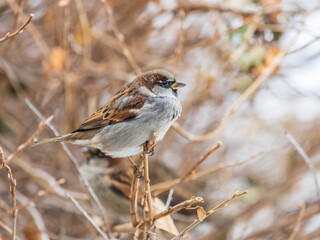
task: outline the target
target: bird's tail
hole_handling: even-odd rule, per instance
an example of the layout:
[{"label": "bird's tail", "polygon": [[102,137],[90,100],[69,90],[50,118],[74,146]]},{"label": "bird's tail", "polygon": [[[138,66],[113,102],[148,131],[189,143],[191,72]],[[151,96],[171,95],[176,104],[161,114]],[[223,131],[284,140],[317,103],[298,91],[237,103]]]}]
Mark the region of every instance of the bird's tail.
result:
[{"label": "bird's tail", "polygon": [[48,138],[37,141],[32,144],[32,146],[35,146],[43,144],[53,142],[51,143],[58,142],[63,142],[71,140],[72,134],[70,133],[68,134],[66,134],[62,136],[52,137],[54,138]]}]

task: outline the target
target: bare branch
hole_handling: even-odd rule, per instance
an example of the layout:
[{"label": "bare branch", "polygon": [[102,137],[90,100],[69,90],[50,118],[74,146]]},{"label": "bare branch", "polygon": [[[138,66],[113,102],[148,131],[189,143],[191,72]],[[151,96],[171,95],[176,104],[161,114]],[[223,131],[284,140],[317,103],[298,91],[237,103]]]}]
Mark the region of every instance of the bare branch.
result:
[{"label": "bare branch", "polygon": [[[65,143],[61,142],[61,144],[64,150],[73,163],[77,170],[84,184],[88,190],[90,194],[96,203],[103,216],[108,231],[110,230],[109,223],[104,207],[103,207],[101,202],[93,190],[87,179],[83,173],[81,172],[79,164],[75,157],[74,157],[69,149],[66,145]],[[32,111],[44,122],[45,118],[30,101],[29,99],[25,99],[26,104],[27,104]],[[56,129],[51,123],[47,124],[50,129],[55,135],[55,136],[59,136],[59,132]]]},{"label": "bare branch", "polygon": [[170,204],[171,203],[174,191],[174,188],[171,188],[169,192],[165,206],[167,208],[169,208]]},{"label": "bare branch", "polygon": [[94,221],[90,216],[81,206],[75,198],[69,193],[67,193],[67,196],[74,204],[87,219],[94,227],[105,240],[109,240],[108,236],[104,233],[101,229]]},{"label": "bare branch", "polygon": [[[131,185],[130,202],[130,209],[131,221],[134,228],[136,228],[139,222],[139,218],[137,210],[138,200],[138,195],[140,179],[137,173],[133,177]],[[137,168],[138,172],[141,172],[142,170],[143,164],[142,157],[139,158],[139,163],[137,164]]]},{"label": "bare branch", "polygon": [[115,225],[112,229],[113,232],[124,233],[129,233],[134,232],[134,227],[133,229],[132,223],[124,223],[126,224]]},{"label": "bare branch", "polygon": [[185,11],[184,9],[180,9],[179,11],[180,21],[179,35],[177,48],[175,49],[176,59],[176,63],[175,68],[174,75],[178,75],[177,74],[179,70],[179,63],[181,59],[182,51],[183,47],[184,39],[183,25],[185,17]]},{"label": "bare branch", "polygon": [[239,193],[237,192],[230,198],[223,202],[217,206],[211,209],[200,219],[195,219],[193,223],[192,223],[188,226],[186,228],[173,238],[170,240],[176,240],[181,238],[185,236],[190,230],[196,226],[205,219],[212,214],[218,210],[226,206],[227,206],[228,203],[234,199],[239,197],[247,193],[247,191],[246,191]]},{"label": "bare branch", "polygon": [[90,27],[89,20],[85,11],[85,9],[83,1],[82,0],[80,1],[75,1],[76,6],[79,14],[79,18],[82,30],[83,42],[83,64],[85,65],[89,62],[91,53],[91,42],[90,35],[87,33],[90,32]]},{"label": "bare branch", "polygon": [[208,140],[216,136],[221,133],[226,124],[243,103],[255,92],[256,92],[261,85],[269,78],[270,78],[283,59],[288,53],[290,49],[295,42],[297,38],[295,37],[283,50],[279,52],[279,54],[275,57],[273,61],[262,73],[243,93],[234,103],[226,114],[222,119],[219,124],[215,129],[210,132],[206,134],[196,136],[188,132],[184,129],[176,122],[172,125],[177,132],[184,137],[192,142],[196,142]]},{"label": "bare branch", "polygon": [[223,145],[221,141],[220,141],[215,145],[204,155],[200,157],[200,158],[191,168],[181,179],[181,181],[185,181],[185,179],[186,179],[201,165],[211,154],[217,150]]},{"label": "bare branch", "polygon": [[[32,37],[35,41],[42,53],[46,58],[47,60],[49,57],[50,51],[49,47],[44,39],[41,34],[33,24],[31,21],[28,26],[28,28],[26,28]],[[20,10],[19,5],[13,0],[6,0],[8,4],[15,14],[18,14]],[[28,20],[27,19],[27,17],[21,12],[19,15],[19,20],[20,22]]]},{"label": "bare branch", "polygon": [[[65,183],[65,179],[62,178],[62,179],[57,180],[55,184],[48,188],[44,190],[39,191],[35,196],[24,203],[18,206],[17,205],[17,210],[20,211],[25,208],[33,204],[41,198],[54,191],[56,187]],[[0,218],[3,218],[9,215],[9,213],[5,213],[0,215]]]},{"label": "bare branch", "polygon": [[302,46],[298,48],[293,50],[294,51],[289,52],[288,55],[291,54],[297,53],[298,52],[308,47],[319,40],[320,40],[320,36],[316,36],[316,37],[308,42]]},{"label": "bare branch", "polygon": [[[153,196],[156,196],[170,189],[180,182],[182,182],[186,181],[188,177],[192,175],[192,174],[208,157],[214,152],[222,146],[222,142],[218,142],[218,144],[214,145],[207,153],[199,158],[199,159],[190,169],[183,177],[163,183],[157,184],[157,186],[161,185],[162,186],[166,186],[159,190],[153,193]],[[153,185],[153,190],[155,190],[155,188]]]},{"label": "bare branch", "polygon": [[11,169],[7,164],[5,160],[2,148],[0,146],[0,155],[2,166],[2,167],[7,169],[8,174],[8,178],[10,185],[10,190],[12,201],[12,240],[15,240],[16,238],[16,224],[18,211],[16,205],[16,181],[13,176]]},{"label": "bare branch", "polygon": [[156,144],[156,140],[158,136],[158,134],[154,132],[152,140],[146,143],[144,147],[143,157],[144,161],[144,171],[145,189],[145,194],[147,195],[146,200],[148,204],[149,212],[149,219],[148,219],[152,226],[153,222],[153,217],[152,210],[153,212],[151,195],[150,182],[149,174],[148,157],[148,153],[150,152],[154,152],[154,149]]},{"label": "bare branch", "polygon": [[194,205],[199,203],[203,203],[204,201],[202,197],[192,197],[191,199],[187,200],[184,201],[172,207],[170,207],[164,211],[154,216],[154,221],[155,221],[163,217],[170,215],[183,209],[187,209],[192,207]]},{"label": "bare branch", "polygon": [[[12,235],[12,230],[9,228],[11,227],[9,227],[4,223],[1,221],[0,222],[0,227],[1,227],[11,235]],[[16,240],[20,240],[19,239],[16,235]]]},{"label": "bare branch", "polygon": [[261,12],[265,14],[268,14],[280,11],[287,12],[298,12],[299,10],[298,8],[290,7],[282,7],[284,6],[278,4],[274,6],[261,8],[261,6],[257,5],[258,6],[243,7],[241,8],[229,6],[226,4],[222,2],[221,3],[195,2],[185,1],[181,1],[175,10],[176,13],[178,9],[183,8],[186,12],[195,11],[208,11],[229,12],[239,15],[245,15],[243,16],[258,14],[256,13]]},{"label": "bare branch", "polygon": [[125,42],[125,40],[124,36],[119,30],[114,19],[113,15],[113,11],[110,5],[109,0],[101,0],[102,4],[103,4],[110,24],[113,32],[122,50],[123,55],[125,56],[129,63],[132,67],[137,75],[140,75],[142,72],[138,65],[134,59],[130,51]]},{"label": "bare branch", "polygon": [[303,201],[300,206],[300,210],[297,218],[292,231],[290,235],[288,240],[294,240],[297,233],[299,229],[301,221],[302,221],[306,206],[306,205]]},{"label": "bare branch", "polygon": [[22,151],[28,146],[32,143],[33,143],[34,140],[41,132],[51,121],[53,119],[53,115],[52,115],[44,121],[41,121],[38,126],[37,130],[27,139],[25,143],[21,144],[16,150],[15,152],[8,156],[8,158],[6,162],[8,163],[18,154]]},{"label": "bare branch", "polygon": [[317,178],[317,171],[311,159],[306,153],[302,147],[295,139],[290,133],[286,132],[285,134],[286,136],[299,153],[302,157],[306,163],[310,170],[313,176],[314,182],[315,183],[318,200],[319,202],[320,200],[320,189],[319,184]]},{"label": "bare branch", "polygon": [[[42,215],[41,215],[36,207],[31,205],[30,207],[30,205],[26,207],[27,210],[33,219],[34,223],[38,230],[40,234],[40,236],[39,236],[41,240],[50,240],[46,226],[45,222]],[[17,197],[18,201],[23,202],[28,202],[28,198],[21,193],[22,192],[17,191]]]},{"label": "bare branch", "polygon": [[20,33],[22,33],[24,28],[30,23],[34,16],[34,14],[31,14],[25,23],[20,26],[16,31],[12,33],[9,32],[5,35],[6,36],[0,39],[0,43],[1,43],[9,39],[14,37]]}]

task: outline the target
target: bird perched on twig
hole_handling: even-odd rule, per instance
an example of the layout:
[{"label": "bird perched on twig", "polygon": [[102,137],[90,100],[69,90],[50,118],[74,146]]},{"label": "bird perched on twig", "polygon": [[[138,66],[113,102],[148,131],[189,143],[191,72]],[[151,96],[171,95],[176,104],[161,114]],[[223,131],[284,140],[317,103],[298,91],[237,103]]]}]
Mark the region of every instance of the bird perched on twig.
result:
[{"label": "bird perched on twig", "polygon": [[126,157],[138,154],[143,151],[143,145],[152,139],[154,132],[158,134],[157,141],[161,141],[167,131],[174,121],[180,116],[182,109],[180,101],[178,100],[177,89],[184,86],[184,83],[177,82],[174,76],[167,71],[159,69],[144,73],[137,77],[129,84],[117,93],[101,108],[81,124],[79,128],[72,132],[61,136],[41,140],[35,143],[35,145],[51,142],[65,142],[97,148],[109,156],[115,158]]}]

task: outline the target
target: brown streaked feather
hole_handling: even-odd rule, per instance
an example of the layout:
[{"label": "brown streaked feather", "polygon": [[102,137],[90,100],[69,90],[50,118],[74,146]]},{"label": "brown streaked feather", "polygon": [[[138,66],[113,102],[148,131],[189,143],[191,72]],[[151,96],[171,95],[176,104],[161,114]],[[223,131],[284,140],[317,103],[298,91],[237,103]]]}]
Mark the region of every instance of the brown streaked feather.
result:
[{"label": "brown streaked feather", "polygon": [[78,132],[90,130],[100,128],[109,125],[114,124],[132,119],[138,115],[138,111],[137,110],[141,109],[146,101],[146,97],[138,93],[136,89],[136,84],[137,83],[133,82],[123,89],[116,94],[106,103],[104,107],[101,108],[82,123],[78,129],[72,132]]}]

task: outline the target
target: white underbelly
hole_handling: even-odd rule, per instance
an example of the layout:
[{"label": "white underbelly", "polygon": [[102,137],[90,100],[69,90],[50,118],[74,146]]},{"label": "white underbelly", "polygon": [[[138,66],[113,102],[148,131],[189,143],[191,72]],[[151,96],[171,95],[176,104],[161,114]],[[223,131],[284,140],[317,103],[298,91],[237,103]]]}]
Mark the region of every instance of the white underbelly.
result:
[{"label": "white underbelly", "polygon": [[143,147],[141,146],[135,146],[137,147],[125,148],[120,151],[114,151],[116,152],[108,151],[104,151],[102,148],[102,152],[106,153],[105,154],[114,158],[119,158],[131,156],[141,153],[143,151]]}]

